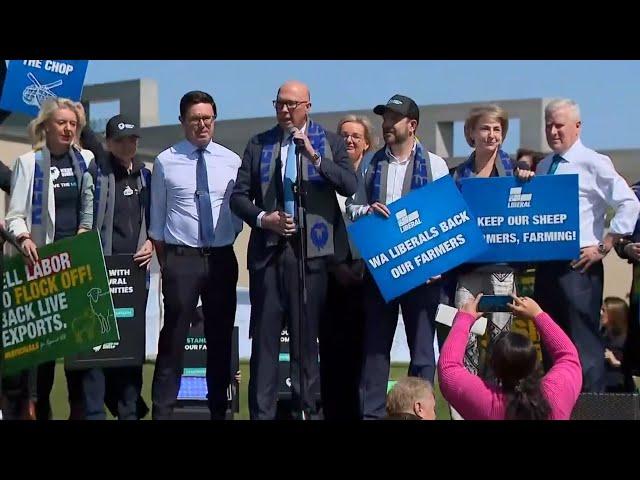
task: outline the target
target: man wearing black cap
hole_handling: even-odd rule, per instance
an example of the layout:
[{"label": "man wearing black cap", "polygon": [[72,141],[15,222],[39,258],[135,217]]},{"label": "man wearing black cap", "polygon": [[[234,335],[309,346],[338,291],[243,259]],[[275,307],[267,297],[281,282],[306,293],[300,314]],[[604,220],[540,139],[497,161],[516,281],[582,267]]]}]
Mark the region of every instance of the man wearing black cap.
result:
[{"label": "man wearing black cap", "polygon": [[[422,378],[433,384],[435,371],[435,359],[433,346],[435,313],[440,300],[441,290],[440,282],[435,278],[388,303],[383,298],[371,275],[367,272],[365,276],[364,300],[365,316],[364,360],[360,389],[362,414],[365,419],[377,419],[385,416],[385,403],[390,364],[390,353],[397,324],[399,307],[401,306],[411,357],[408,375]],[[373,112],[383,117],[382,127],[385,146],[374,155],[365,178],[365,186],[369,208],[361,210],[360,214],[379,214],[388,219],[389,211],[387,205],[410,192],[448,174],[448,167],[443,159],[425,149],[415,137],[420,113],[415,101],[405,96],[395,94],[386,104],[376,106]]]},{"label": "man wearing black cap", "polygon": [[[136,156],[139,136],[139,129],[137,123],[124,115],[116,115],[108,121],[105,132],[107,145],[106,152],[93,132],[86,126],[80,138],[83,145],[94,153],[96,160],[89,169],[94,178],[95,190],[94,211],[94,229],[99,231],[104,255],[130,254],[141,268],[148,268],[152,258],[153,246],[147,235],[150,216],[150,197],[149,193],[151,173]],[[87,420],[105,420],[104,401],[120,420],[134,420],[145,415],[147,408],[141,398],[142,378],[142,365],[133,367],[95,368],[87,370],[83,380]]]}]

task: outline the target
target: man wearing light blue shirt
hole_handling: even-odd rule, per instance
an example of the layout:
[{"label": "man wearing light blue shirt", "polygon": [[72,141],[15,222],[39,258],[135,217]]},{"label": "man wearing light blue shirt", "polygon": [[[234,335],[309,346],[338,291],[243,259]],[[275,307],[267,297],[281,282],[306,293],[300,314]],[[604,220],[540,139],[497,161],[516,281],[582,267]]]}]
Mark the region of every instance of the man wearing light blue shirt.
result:
[{"label": "man wearing light blue shirt", "polygon": [[207,375],[208,401],[212,419],[224,419],[227,404],[226,389],[230,382],[231,341],[235,317],[238,268],[232,245],[243,224],[229,209],[229,200],[241,161],[236,153],[212,141],[217,110],[213,98],[205,92],[193,91],[184,95],[180,103],[180,119],[186,138],[159,154],[154,164],[151,185],[151,219],[149,233],[157,252],[162,272],[162,288],[164,299],[164,324],[160,334],[152,388],[153,419],[171,419],[177,398],[183,367],[183,354],[190,323],[200,296],[202,300],[207,346]]},{"label": "man wearing light blue shirt", "polygon": [[[619,237],[633,232],[640,210],[640,204],[625,180],[616,172],[610,158],[584,146],[580,140],[581,124],[579,107],[573,100],[561,99],[549,103],[545,110],[546,136],[553,153],[544,158],[537,167],[537,174],[579,174],[580,257],[572,262],[544,262],[537,267],[535,286],[535,296],[540,305],[567,333],[577,347],[583,371],[583,392],[605,392],[605,378],[604,347],[599,331],[600,312],[603,290],[603,268],[602,261]],[[611,206],[615,211],[608,233],[604,235],[606,211]],[[544,355],[546,368],[550,367],[549,359]]]}]

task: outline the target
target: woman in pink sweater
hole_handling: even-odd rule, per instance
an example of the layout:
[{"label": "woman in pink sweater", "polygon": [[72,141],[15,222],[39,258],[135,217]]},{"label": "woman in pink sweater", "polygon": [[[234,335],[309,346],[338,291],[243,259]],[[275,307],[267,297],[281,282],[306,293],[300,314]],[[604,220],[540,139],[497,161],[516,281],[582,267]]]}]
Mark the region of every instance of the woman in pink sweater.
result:
[{"label": "woman in pink sweater", "polygon": [[532,298],[513,296],[513,303],[508,305],[514,313],[533,320],[543,343],[553,360],[553,367],[542,377],[537,365],[536,350],[529,338],[513,332],[504,334],[495,344],[490,361],[499,384],[488,383],[465,369],[463,359],[471,325],[482,315],[476,311],[482,293],[475,298],[469,301],[456,315],[452,328],[441,352],[438,367],[439,386],[444,398],[467,420],[568,420],[581,390],[582,380],[581,366],[576,348],[567,336]]}]

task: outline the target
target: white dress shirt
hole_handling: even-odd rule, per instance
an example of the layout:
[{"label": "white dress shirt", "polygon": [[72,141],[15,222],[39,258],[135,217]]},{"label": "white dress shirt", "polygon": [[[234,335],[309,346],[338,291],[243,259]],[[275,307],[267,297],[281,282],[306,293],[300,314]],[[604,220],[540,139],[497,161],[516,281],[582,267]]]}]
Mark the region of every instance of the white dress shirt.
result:
[{"label": "white dress shirt", "polygon": [[416,143],[414,140],[414,144],[410,153],[406,158],[402,158],[396,157],[387,145],[385,154],[390,158],[387,176],[387,188],[386,203],[389,204],[401,198],[404,180],[407,168],[410,158],[414,155],[416,148]]},{"label": "white dress shirt", "polygon": [[[386,205],[391,203],[402,197],[402,192],[404,180],[411,156],[415,153],[417,142],[414,143],[410,156],[404,159],[400,159],[392,154],[388,146],[386,147],[385,152],[390,161],[387,173],[386,198]],[[445,176],[449,175],[449,169],[444,159],[432,153],[427,151],[429,158],[429,167],[432,173],[432,177],[434,181]],[[347,205],[347,212],[351,220],[354,221],[358,218],[369,213],[370,205]]]},{"label": "white dress shirt", "polygon": [[[390,160],[387,175],[387,189],[386,204],[389,204],[401,198],[403,186],[407,168],[409,164],[409,160],[415,153],[417,142],[414,141],[410,156],[404,159],[399,158],[392,154],[388,146],[386,148],[386,154]],[[449,170],[445,160],[438,156],[423,149],[424,153],[428,154],[429,160],[428,168],[431,169],[433,181],[443,177],[449,175]]]},{"label": "white dress shirt", "polygon": [[[579,174],[579,182],[580,248],[596,245],[603,240],[606,213],[609,206],[615,209],[615,215],[610,224],[610,232],[625,235],[633,232],[640,210],[640,203],[626,181],[618,174],[613,165],[610,158],[584,146],[579,138],[569,150],[561,155],[563,159],[558,165],[555,174]],[[538,174],[546,175],[552,163],[554,154],[552,153],[543,159],[537,167]]]},{"label": "white dress shirt", "polygon": [[[152,209],[151,208],[149,235],[152,239],[165,242],[169,244],[196,247],[202,246],[199,236],[199,220],[196,198],[198,148],[185,139],[159,154],[154,164],[150,189]],[[235,182],[238,170],[241,164],[240,158],[236,153],[210,140],[203,153],[205,161],[209,188],[214,232],[215,231],[230,180]],[[225,231],[216,235],[215,246],[233,245],[235,239],[235,232]]]}]

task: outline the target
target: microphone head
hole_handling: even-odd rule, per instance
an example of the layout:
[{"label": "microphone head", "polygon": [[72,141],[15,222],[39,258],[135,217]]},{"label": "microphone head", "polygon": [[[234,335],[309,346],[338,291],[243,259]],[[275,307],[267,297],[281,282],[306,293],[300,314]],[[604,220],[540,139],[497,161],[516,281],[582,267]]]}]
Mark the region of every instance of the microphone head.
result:
[{"label": "microphone head", "polygon": [[531,168],[529,164],[525,161],[524,160],[520,160],[516,162],[516,168],[522,170],[527,171],[531,170]]},{"label": "microphone head", "polygon": [[[293,135],[299,131],[298,127],[292,126],[288,128],[290,135]],[[294,143],[296,146],[300,146],[304,145],[304,140],[299,138],[295,138],[294,141]]]}]

